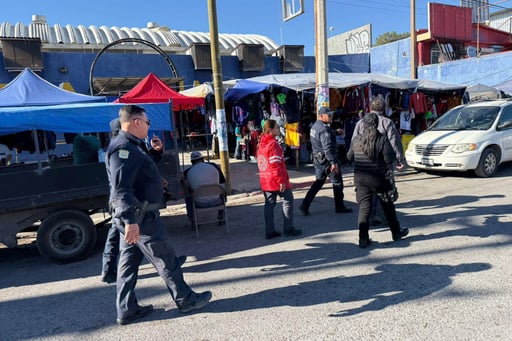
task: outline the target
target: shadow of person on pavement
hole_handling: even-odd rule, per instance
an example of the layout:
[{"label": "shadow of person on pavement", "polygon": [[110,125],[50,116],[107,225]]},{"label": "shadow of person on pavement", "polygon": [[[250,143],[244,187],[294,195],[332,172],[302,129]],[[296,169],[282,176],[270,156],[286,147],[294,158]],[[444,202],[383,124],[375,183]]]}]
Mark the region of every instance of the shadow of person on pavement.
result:
[{"label": "shadow of person on pavement", "polygon": [[[263,207],[263,199],[260,202],[237,206],[229,206],[227,210],[229,222],[230,233],[225,233],[225,227],[214,224],[207,224],[199,226],[199,238],[196,238],[195,234],[189,225],[184,225],[182,221],[187,219],[182,215],[167,216],[161,217],[167,225],[173,228],[168,232],[177,253],[185,254],[194,257],[198,260],[213,259],[217,257],[290,240],[284,236],[270,240],[265,239],[265,233]],[[319,207],[318,217],[303,217],[295,214],[294,221],[294,227],[302,229],[303,235],[292,240],[313,238],[330,233],[350,230],[354,230],[354,242],[357,238],[356,224],[357,218],[355,213],[344,215],[343,219],[336,219],[331,198],[325,198],[326,201],[330,199],[329,208]],[[276,209],[276,230],[282,232],[283,224],[280,215]],[[183,225],[177,229],[178,223]]]},{"label": "shadow of person on pavement", "polygon": [[[497,205],[494,203],[487,205],[478,202],[482,200],[490,199],[503,198],[503,195],[489,195],[480,197],[476,196],[448,196],[442,199],[422,200],[417,200],[399,204],[397,206],[399,218],[401,225],[411,228],[411,234],[407,239],[409,242],[455,236],[461,236],[485,238],[497,235],[512,235],[512,230],[507,228],[509,224],[508,219],[510,209],[510,205]],[[415,231],[415,227],[427,229],[434,228],[442,224],[450,227],[441,231],[429,233],[419,233]],[[413,208],[418,210],[412,214],[400,211],[400,208]],[[443,209],[450,208],[449,210],[439,211]],[[430,212],[435,209],[435,214]]]},{"label": "shadow of person on pavement", "polygon": [[457,206],[474,202],[477,202],[481,200],[488,199],[504,198],[504,195],[488,195],[484,196],[462,195],[450,195],[442,198],[428,199],[419,199],[413,200],[406,202],[399,202],[396,204],[397,208],[409,208],[428,209],[432,209],[445,208],[448,206]]},{"label": "shadow of person on pavement", "polygon": [[[484,263],[465,263],[453,266],[447,265],[413,264],[383,264],[374,269],[379,272],[374,274],[361,276],[364,281],[364,285],[359,287],[355,297],[349,294],[341,297],[340,302],[352,304],[357,301],[369,300],[368,303],[342,310],[329,316],[338,316],[336,317],[355,315],[363,312],[381,310],[389,306],[395,305],[400,303],[425,297],[448,287],[452,282],[451,278],[461,273],[476,272],[487,270],[491,268],[490,264]],[[456,296],[467,296],[476,297],[480,293],[470,292],[463,292],[457,291]],[[357,276],[351,279],[357,280]],[[447,296],[451,295],[448,291]]]},{"label": "shadow of person on pavement", "polygon": [[334,263],[367,256],[373,249],[358,249],[356,244],[331,242],[332,243],[306,243],[304,248],[298,248],[291,250],[286,250],[273,252],[263,253],[256,255],[217,260],[213,260],[204,264],[195,265],[192,263],[186,264],[185,272],[190,272],[205,273],[211,271],[239,268],[260,268],[259,271],[268,273],[273,272],[285,271],[310,268],[319,266],[324,267]]},{"label": "shadow of person on pavement", "polygon": [[[340,317],[354,315],[369,311],[381,310],[387,307],[429,296],[446,288],[453,282],[451,278],[462,273],[467,273],[483,271],[491,268],[489,263],[469,263],[452,266],[448,265],[414,264],[386,264],[375,267],[376,273],[347,277],[333,277],[315,281],[304,282],[291,286],[270,289],[239,297],[215,300],[204,310],[210,312],[228,312],[272,308],[280,306],[305,307],[329,303],[338,301],[342,306],[340,310],[329,315],[333,317]],[[456,291],[457,296],[469,296],[474,297],[485,293],[470,291],[464,292]],[[456,294],[447,290],[444,295]]]}]

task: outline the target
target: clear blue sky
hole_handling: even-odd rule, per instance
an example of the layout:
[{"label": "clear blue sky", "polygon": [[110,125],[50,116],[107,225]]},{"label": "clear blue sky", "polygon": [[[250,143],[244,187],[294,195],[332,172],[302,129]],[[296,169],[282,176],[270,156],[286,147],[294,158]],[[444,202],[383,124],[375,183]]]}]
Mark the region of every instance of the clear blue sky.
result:
[{"label": "clear blue sky", "polygon": [[[143,1],[109,0],[25,0],[11,1],[3,0],[0,9],[0,22],[8,21],[12,24],[19,22],[30,24],[32,14],[45,15],[49,24],[97,26],[144,27],[150,20],[174,30],[209,32],[207,0],[147,0]],[[217,0],[218,27],[220,33],[251,33],[264,35],[274,40],[278,44],[305,45],[305,55],[314,55],[315,34],[314,29],[314,13],[313,0],[305,0],[305,14],[287,22],[282,21],[281,0]],[[327,36],[335,35],[371,23],[373,32],[373,40],[382,33],[396,31],[397,33],[410,32],[410,0],[326,0],[327,12]],[[416,0],[416,25],[418,29],[427,28],[427,0]],[[460,0],[441,0],[435,2],[452,5],[459,5]]]}]

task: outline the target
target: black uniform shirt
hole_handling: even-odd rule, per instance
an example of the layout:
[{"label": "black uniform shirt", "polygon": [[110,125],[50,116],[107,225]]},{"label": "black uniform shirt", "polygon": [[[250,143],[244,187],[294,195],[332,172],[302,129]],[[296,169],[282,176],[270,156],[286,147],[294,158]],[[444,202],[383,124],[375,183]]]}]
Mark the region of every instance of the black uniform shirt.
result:
[{"label": "black uniform shirt", "polygon": [[326,158],[331,165],[335,164],[337,162],[336,157],[336,137],[332,133],[329,125],[318,119],[311,128],[310,133],[310,140],[312,147],[313,153],[323,152]]},{"label": "black uniform shirt", "polygon": [[114,209],[114,217],[121,219],[126,224],[132,224],[136,223],[135,211],[140,208],[140,204],[146,201],[150,204],[161,202],[163,195],[162,178],[152,157],[148,154],[147,149],[143,141],[129,133],[124,131],[120,131],[118,136],[113,139],[109,145],[106,152],[106,164],[110,187],[110,202]]}]

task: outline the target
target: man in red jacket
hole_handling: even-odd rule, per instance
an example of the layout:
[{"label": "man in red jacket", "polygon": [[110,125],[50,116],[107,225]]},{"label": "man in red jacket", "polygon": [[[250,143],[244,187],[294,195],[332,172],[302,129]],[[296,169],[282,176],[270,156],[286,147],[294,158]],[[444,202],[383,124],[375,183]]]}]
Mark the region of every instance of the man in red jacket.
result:
[{"label": "man in red jacket", "polygon": [[283,231],[285,236],[297,236],[301,234],[301,230],[293,228],[293,196],[284,158],[282,149],[276,139],[280,134],[280,128],[276,121],[270,119],[265,122],[262,135],[258,149],[257,158],[260,177],[260,183],[265,199],[265,203],[264,210],[266,239],[278,237],[282,233],[275,231],[274,220],[274,209],[276,205],[276,201],[278,194],[283,200],[283,216],[284,222]]}]

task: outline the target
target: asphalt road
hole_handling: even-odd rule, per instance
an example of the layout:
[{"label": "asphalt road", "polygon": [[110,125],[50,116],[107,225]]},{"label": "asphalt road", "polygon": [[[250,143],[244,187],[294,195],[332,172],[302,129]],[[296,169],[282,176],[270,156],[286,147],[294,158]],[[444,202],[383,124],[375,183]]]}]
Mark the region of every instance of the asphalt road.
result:
[{"label": "asphalt road", "polygon": [[[357,248],[357,213],[335,215],[329,185],[325,186],[313,203],[308,218],[295,213],[295,226],[305,232],[300,238],[279,238],[269,241],[264,239],[262,194],[231,196],[228,209],[231,232],[227,234],[222,226],[211,225],[201,227],[199,240],[187,224],[183,205],[175,205],[162,212],[169,225],[171,241],[179,254],[190,256],[184,267],[185,278],[196,291],[213,290],[213,301],[199,313],[184,316],[178,312],[163,283],[149,264],[144,264],[140,270],[137,294],[141,304],[154,304],[156,311],[138,323],[125,326],[116,326],[115,286],[99,282],[102,245],[85,261],[66,264],[53,264],[39,256],[34,246],[12,249],[0,249],[0,340],[298,340],[509,340],[512,333],[512,235],[511,212],[512,164],[502,166],[495,178],[483,179],[467,174],[444,175],[410,172],[396,176],[400,195],[397,206],[402,225],[410,228],[410,237],[393,244],[389,230],[381,226],[369,231],[376,244],[365,250]],[[290,172],[298,188],[294,191],[297,207],[306,192],[305,179],[313,180],[311,169]],[[356,209],[351,171],[345,169],[346,199]],[[281,226],[279,206],[276,210],[277,226]],[[247,165],[250,174],[256,165]]]}]

